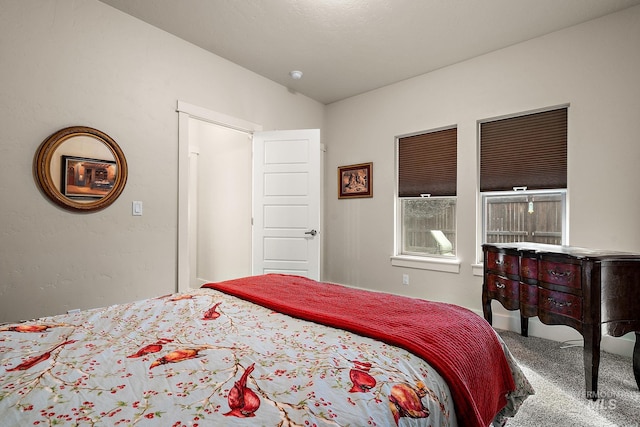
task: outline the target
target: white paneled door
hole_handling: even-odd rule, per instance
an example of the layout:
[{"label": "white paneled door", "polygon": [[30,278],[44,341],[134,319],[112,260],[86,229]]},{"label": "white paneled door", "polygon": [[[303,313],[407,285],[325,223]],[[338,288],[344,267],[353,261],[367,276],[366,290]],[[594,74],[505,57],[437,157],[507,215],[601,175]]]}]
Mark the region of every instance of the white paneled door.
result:
[{"label": "white paneled door", "polygon": [[257,132],[253,134],[253,223],[252,240],[253,274],[282,273],[302,275],[320,281],[320,228],[321,168],[320,135],[319,129]]}]

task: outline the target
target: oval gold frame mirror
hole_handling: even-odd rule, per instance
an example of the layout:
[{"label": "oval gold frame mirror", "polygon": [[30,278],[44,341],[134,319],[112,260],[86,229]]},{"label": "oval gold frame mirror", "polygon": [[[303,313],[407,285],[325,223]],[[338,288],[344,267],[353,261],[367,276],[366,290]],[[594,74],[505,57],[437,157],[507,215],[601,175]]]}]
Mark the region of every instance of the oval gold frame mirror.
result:
[{"label": "oval gold frame mirror", "polygon": [[61,207],[75,212],[94,212],[106,208],[114,202],[122,192],[126,184],[128,172],[125,156],[118,144],[105,133],[93,128],[81,126],[74,126],[59,130],[44,140],[38,149],[34,158],[34,175],[38,185],[48,198]]}]

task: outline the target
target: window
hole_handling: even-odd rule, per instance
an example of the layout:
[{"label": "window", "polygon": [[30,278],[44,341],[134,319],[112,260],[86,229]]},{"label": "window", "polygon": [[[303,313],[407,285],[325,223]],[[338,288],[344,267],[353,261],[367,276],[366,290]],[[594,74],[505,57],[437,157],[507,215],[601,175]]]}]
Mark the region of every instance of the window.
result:
[{"label": "window", "polygon": [[530,242],[554,244],[566,244],[567,236],[566,194],[567,182],[567,107],[499,120],[480,123],[480,187],[483,210],[483,242],[490,243]]},{"label": "window", "polygon": [[486,193],[482,194],[483,204],[483,214],[485,221],[483,243],[506,243],[524,241],[549,244],[563,244],[566,240],[565,232],[566,212],[566,191],[562,190],[553,191],[548,190],[528,191]]},{"label": "window", "polygon": [[401,255],[455,257],[456,229],[457,139],[457,128],[449,128],[421,134],[398,138],[397,152],[398,156],[398,212],[397,253]]}]

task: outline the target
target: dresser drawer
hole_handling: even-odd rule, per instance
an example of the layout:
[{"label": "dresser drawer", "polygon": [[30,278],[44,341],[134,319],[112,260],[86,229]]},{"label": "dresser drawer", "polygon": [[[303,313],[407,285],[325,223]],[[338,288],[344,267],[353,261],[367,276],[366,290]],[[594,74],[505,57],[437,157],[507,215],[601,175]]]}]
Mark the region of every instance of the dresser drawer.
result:
[{"label": "dresser drawer", "polygon": [[520,260],[520,276],[523,281],[535,283],[538,279],[538,261],[536,258],[522,257]]},{"label": "dresser drawer", "polygon": [[518,275],[519,267],[519,257],[515,255],[511,255],[503,253],[490,251],[487,254],[487,268],[490,270],[502,275]]},{"label": "dresser drawer", "polygon": [[519,289],[520,284],[518,281],[512,280],[493,274],[487,274],[487,289],[494,299],[500,301],[505,308],[511,310],[518,309],[520,304]]},{"label": "dresser drawer", "polygon": [[538,306],[540,311],[557,314],[575,319],[576,320],[582,322],[582,298],[571,294],[548,290],[543,288],[539,288],[539,302]]},{"label": "dresser drawer", "polygon": [[544,260],[540,262],[539,269],[539,281],[565,286],[577,289],[582,289],[581,278],[581,269],[580,265],[574,264],[553,262]]}]

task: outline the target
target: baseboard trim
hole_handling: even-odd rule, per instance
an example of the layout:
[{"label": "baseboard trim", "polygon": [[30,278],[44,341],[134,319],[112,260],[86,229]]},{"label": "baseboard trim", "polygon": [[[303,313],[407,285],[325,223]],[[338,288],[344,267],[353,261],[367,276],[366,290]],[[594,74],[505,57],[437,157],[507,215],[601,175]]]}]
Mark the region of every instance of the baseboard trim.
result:
[{"label": "baseboard trim", "polygon": [[[533,336],[560,342],[575,342],[580,345],[584,344],[582,337],[577,331],[567,326],[559,325],[548,325],[544,324],[537,318],[529,318],[529,336]],[[603,333],[600,350],[628,357],[632,357],[635,339],[633,332],[622,337],[613,337]],[[520,331],[520,317],[518,312],[511,312],[507,314],[497,313],[493,312],[493,326],[498,329],[508,330],[519,333]],[[474,310],[479,316],[483,317],[482,311]]]}]

